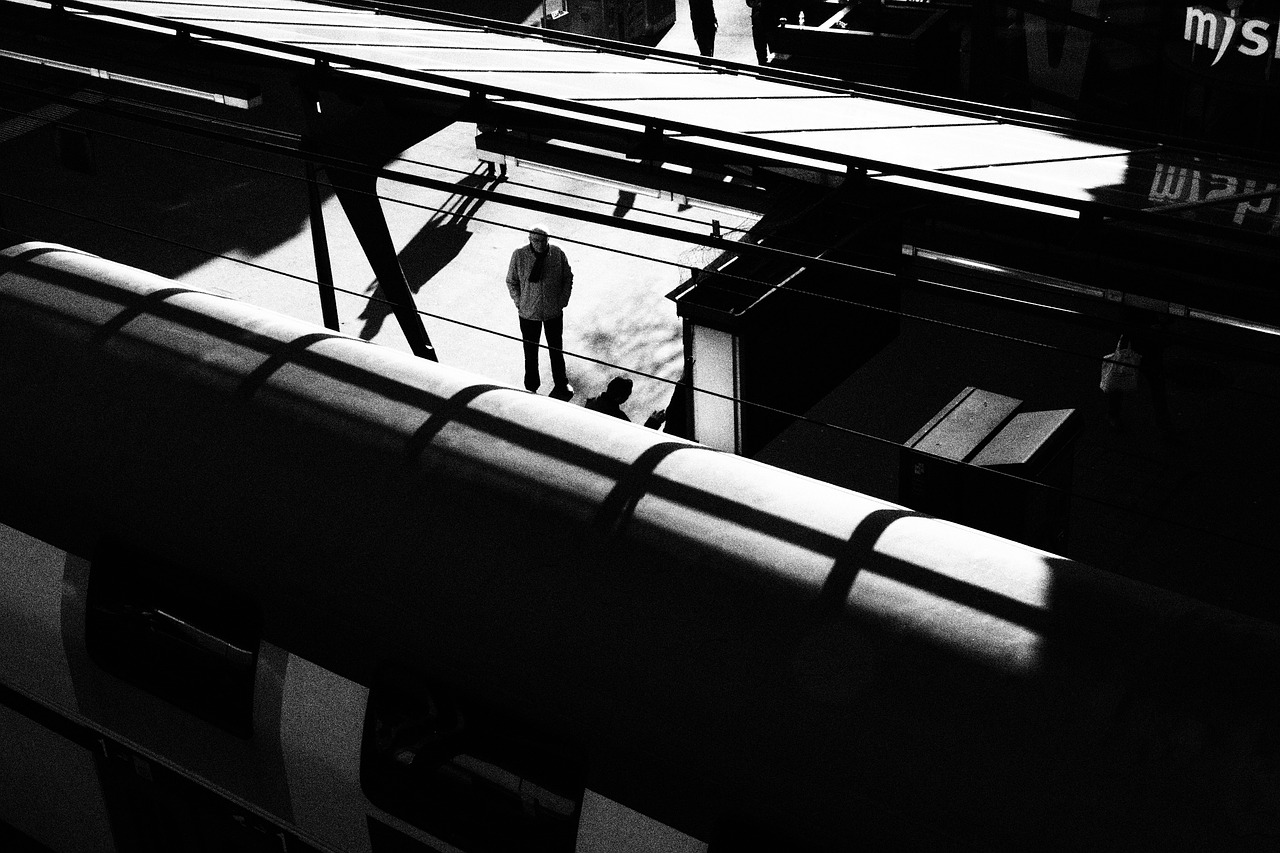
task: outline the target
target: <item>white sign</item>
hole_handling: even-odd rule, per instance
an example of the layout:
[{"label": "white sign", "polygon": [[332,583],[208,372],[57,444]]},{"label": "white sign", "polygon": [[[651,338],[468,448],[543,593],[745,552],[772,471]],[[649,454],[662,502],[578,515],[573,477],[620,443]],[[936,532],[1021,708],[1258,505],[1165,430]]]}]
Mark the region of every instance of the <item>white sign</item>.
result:
[{"label": "white sign", "polygon": [[1230,48],[1234,48],[1238,53],[1248,57],[1261,57],[1271,52],[1275,59],[1280,59],[1280,20],[1275,21],[1259,18],[1239,19],[1238,14],[1238,3],[1232,3],[1229,14],[1204,6],[1187,6],[1183,37],[1186,41],[1214,52],[1211,65],[1217,65]]}]

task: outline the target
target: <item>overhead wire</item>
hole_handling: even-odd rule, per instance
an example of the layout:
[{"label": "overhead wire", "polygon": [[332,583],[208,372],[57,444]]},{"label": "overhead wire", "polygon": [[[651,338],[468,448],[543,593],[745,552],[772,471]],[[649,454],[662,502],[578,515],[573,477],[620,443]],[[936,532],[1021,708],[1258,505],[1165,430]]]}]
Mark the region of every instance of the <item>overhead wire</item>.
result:
[{"label": "overhead wire", "polygon": [[[155,239],[212,257],[218,257],[270,273],[319,287],[330,287],[335,291],[367,301],[373,301],[391,305],[391,301],[332,285],[323,285],[312,279],[160,236],[149,232],[100,219],[8,193],[0,193],[8,198],[92,221],[97,224],[129,231],[150,239]],[[728,395],[689,385],[690,389],[699,393],[775,414],[876,444],[900,448],[899,442],[855,429],[732,395]],[[1008,479],[1022,482],[1041,489],[1058,492],[1114,510],[1129,512],[1133,511],[1090,495],[1078,493],[1068,488],[1051,486],[1006,472],[995,472]],[[566,350],[565,354],[576,359],[619,370],[669,385],[681,385],[683,382],[590,356]],[[450,317],[418,309],[420,315],[516,342],[521,341],[519,337]],[[964,331],[990,335],[995,334],[984,330],[970,328],[922,317],[914,317],[901,312],[891,312],[899,316],[937,323]],[[1180,524],[1185,529],[1214,536],[1230,541],[1243,542],[1219,532],[1186,524]],[[1015,342],[1044,347],[1074,355],[1084,355],[1035,341],[995,335]],[[1167,521],[1154,513],[1138,512],[1134,514],[1156,521]],[[297,176],[276,172],[283,176],[297,180]],[[225,161],[234,165],[254,167],[233,161]],[[1084,356],[1096,361],[1097,356]],[[810,294],[829,298],[826,294]]]},{"label": "overhead wire", "polygon": [[[606,206],[612,202],[589,196],[527,183],[504,177],[503,184],[533,190],[544,194],[557,195],[596,205]],[[770,286],[766,282],[739,275],[719,272],[713,277],[699,281],[699,287],[711,290],[719,290],[740,295],[742,291],[735,291],[714,282],[724,280],[741,281],[754,285]],[[857,302],[829,294],[812,292],[790,285],[786,288],[789,294],[830,300],[875,311],[887,310],[880,306]],[[406,156],[404,152],[395,161],[468,177],[475,173],[448,166],[417,160]],[[288,140],[296,146],[300,136],[259,125],[226,121],[222,123],[245,130],[269,133]],[[665,263],[683,268],[689,267],[685,264],[651,256],[644,256],[614,247],[582,241],[571,241],[587,247],[645,258],[657,263]],[[688,223],[705,226],[704,221],[662,211],[643,209],[644,215],[652,217],[667,217]],[[443,213],[447,211],[425,205],[374,193],[377,198],[397,204],[415,206],[434,212]],[[721,233],[746,233],[746,230],[716,221]],[[487,219],[475,217],[477,221],[518,230],[523,227]],[[824,244],[810,241],[807,245],[819,254],[828,247]],[[216,119],[196,113],[185,113],[189,116],[217,123]],[[987,330],[967,328],[974,333],[995,336],[1000,334]],[[924,279],[918,279],[918,283],[944,287],[950,286]],[[1025,344],[1035,345],[1039,343],[1007,335],[1010,340],[1020,341]],[[916,316],[911,318],[927,322],[942,322],[935,319]],[[457,194],[466,195],[466,187],[456,187]],[[293,180],[298,178],[294,174],[276,172]],[[1092,354],[1074,353],[1082,358],[1093,359]],[[150,141],[120,135],[145,144]],[[128,101],[139,106],[149,106],[142,102]],[[1255,353],[1261,355],[1262,350],[1254,349]],[[1235,389],[1246,394],[1246,389]],[[912,316],[903,312],[902,317]],[[1032,303],[1033,307],[1045,307]],[[795,244],[796,240],[792,239],[788,242]],[[806,245],[802,240],[799,245]]]},{"label": "overhead wire", "polygon": [[[1096,355],[1076,352],[1041,342],[998,333],[987,330],[950,323],[932,318],[908,314],[904,312],[873,305],[856,302],[827,294],[816,293],[792,288],[789,292],[807,296],[824,298],[867,309],[887,312],[903,318],[908,318],[949,327],[972,333],[995,337],[1019,343],[1024,345],[1035,346],[1069,354],[1092,361],[1098,360]],[[171,146],[165,146],[150,140],[141,139],[123,134],[116,134],[121,138],[139,143],[157,145],[170,150],[200,156],[242,167],[258,169],[262,171],[269,172],[294,180],[303,180],[300,176],[268,169],[243,162],[221,158],[199,152],[193,152],[189,149],[178,149]],[[629,252],[612,247],[595,244],[584,241],[576,241],[583,245],[607,251],[619,252],[659,263],[667,263],[684,268],[688,265],[675,262],[670,262],[660,259]],[[436,208],[400,199],[380,195],[376,193],[372,194],[383,200],[401,204],[407,204],[440,213],[449,212],[441,208]],[[518,230],[523,230],[523,226],[515,226],[508,223],[473,216],[469,218],[497,226]],[[419,312],[426,316],[430,316],[434,319],[450,322],[462,323],[464,325],[469,325],[453,319],[431,314],[427,312]],[[369,299],[370,296],[335,287],[337,291],[357,296],[363,299]],[[763,405],[739,398],[727,398],[743,404],[760,406]],[[466,188],[456,187],[450,187],[450,192],[457,192],[466,195]],[[727,279],[731,280],[738,277],[721,273],[716,276],[722,280]],[[270,129],[253,126],[256,131],[270,131]],[[754,284],[765,284],[758,281],[750,279],[743,279]],[[778,412],[792,417],[799,417],[793,413]],[[296,157],[302,153],[295,150],[290,153]],[[127,117],[145,121],[145,118],[134,116]],[[492,332],[504,337],[511,337],[499,332]],[[717,287],[715,285],[704,282],[704,286]],[[618,365],[609,365],[621,369],[629,369]],[[580,355],[576,357],[593,360],[589,357]],[[505,203],[500,199],[496,199],[496,203],[500,204]],[[200,120],[206,120],[205,116],[199,116]],[[307,279],[300,278],[309,283],[314,283]],[[378,299],[375,295],[375,301],[387,301]],[[601,364],[610,364],[601,360]],[[288,277],[287,273],[280,273]],[[285,134],[283,138],[289,138]],[[231,140],[239,142],[243,140]],[[91,107],[96,105],[86,105]]]},{"label": "overhead wire", "polygon": [[[785,417],[872,443],[900,450],[903,446],[900,442],[763,403],[702,388],[674,379],[561,348],[565,356],[621,371],[672,386],[684,386],[698,393]],[[0,191],[0,196],[90,221],[111,228],[115,228],[212,257],[218,258],[316,286],[324,286],[316,280],[144,231]],[[1151,522],[1170,523],[1169,519],[1150,511],[1123,506],[1061,486],[1051,485],[1009,472],[992,469],[982,469],[1003,479],[1088,502],[1107,509],[1146,519]],[[523,344],[522,337],[415,308],[419,315]],[[1176,527],[1242,545],[1262,547],[1222,532],[1179,521]],[[391,305],[391,301],[332,285],[334,291],[365,300]],[[973,468],[972,463],[954,462],[957,466]],[[550,346],[539,343],[539,348],[550,351]],[[14,232],[35,239],[24,232]]]},{"label": "overhead wire", "polygon": [[[768,283],[747,279],[734,275],[719,273],[715,281],[702,281],[699,286],[709,289],[717,289],[724,288],[727,281],[744,280],[759,286],[769,287]],[[820,249],[826,248],[821,244],[811,243],[808,245],[818,254],[805,256],[803,253],[797,253],[793,252],[787,253],[791,258],[797,260],[808,258],[816,262],[822,260],[817,256],[821,255]],[[290,151],[279,151],[278,153],[295,156],[296,157],[299,153],[296,146],[297,134],[286,137],[292,141],[289,146]],[[801,290],[794,287],[788,288],[789,292],[801,295],[812,296],[819,296],[825,298],[833,298],[827,294],[817,294]],[[597,244],[593,244],[582,241],[575,241],[592,248],[598,248],[610,251],[616,251],[626,254],[635,254],[626,252],[613,247],[601,246]],[[854,265],[847,265],[854,270],[876,274],[887,274],[885,271],[873,268],[861,267]],[[659,263],[665,263],[675,266],[686,267],[686,265],[678,262],[668,261],[664,259],[651,257],[650,259]],[[455,192],[468,195],[466,187],[460,187],[454,186],[449,188],[451,192]],[[377,196],[383,200],[387,200],[402,204],[407,203],[400,199],[391,198],[384,196]],[[504,227],[513,227],[505,223],[495,222],[483,219],[477,221],[486,222]],[[126,113],[126,117],[134,118],[141,121],[146,121],[147,118]],[[264,129],[257,126],[253,126],[255,130],[267,130],[280,136],[280,134],[272,129]],[[425,209],[429,209],[435,212],[444,212],[424,205],[418,205]],[[156,144],[149,140],[134,140],[146,144]],[[179,124],[178,129],[185,129],[191,132],[196,132],[193,128],[185,128]],[[673,239],[693,239],[686,235],[682,235],[678,238],[673,237]],[[735,248],[741,248],[744,244],[740,242],[733,244]],[[424,164],[432,168],[442,168],[431,164]],[[406,162],[420,163],[420,161],[407,160]],[[394,175],[388,175],[392,180],[396,179]],[[196,114],[197,118],[203,119],[204,117]],[[240,139],[236,139],[237,143],[245,140]],[[292,180],[297,176],[289,175]],[[651,210],[648,215],[655,215]],[[625,229],[625,225],[618,225],[621,227]],[[493,199],[500,202],[501,204],[501,199]],[[594,203],[603,203],[597,201],[593,200]],[[863,306],[865,307],[874,308],[874,306]],[[546,191],[541,188],[537,188],[541,191]],[[243,130],[245,125],[240,125]],[[193,114],[187,113],[188,117]],[[359,168],[359,164],[354,164]],[[686,219],[682,221],[691,221]],[[455,173],[461,172],[456,170]]]},{"label": "overhead wire", "polygon": [[[911,319],[947,327],[956,330],[989,336],[1042,348],[1057,349],[1051,345],[964,326],[918,315],[913,315],[902,311],[866,303],[861,303],[827,294],[821,294],[789,287],[789,292],[801,295],[824,299],[854,307],[890,314],[902,319]],[[177,153],[189,155],[263,172],[295,181],[306,180],[303,176],[287,173],[261,166],[230,160],[214,155],[169,145],[150,139],[143,139],[115,133],[108,131],[94,130],[105,135],[111,136]],[[686,265],[612,247],[607,247],[586,241],[558,237],[559,241],[574,243],[585,247],[609,251],[648,261],[686,268]],[[314,284],[320,287],[332,287],[335,291],[368,299],[390,305],[395,305],[391,301],[369,294],[360,294],[350,290],[320,283],[282,271],[280,275]],[[373,193],[357,190],[363,194],[371,195],[381,200],[431,211],[435,213],[450,213],[447,209]],[[476,215],[469,215],[466,220],[479,222],[518,231],[522,233],[528,229],[523,225],[514,225]],[[731,280],[740,278],[747,283],[769,287],[764,282],[723,273],[716,273],[717,277]],[[469,325],[464,322],[442,317],[425,312],[415,307],[421,315],[465,325]],[[228,257],[218,253],[189,246],[184,247],[221,257]],[[710,285],[714,289],[726,292],[738,293],[722,286]],[[622,366],[600,361],[599,363],[620,369],[629,369]],[[1096,356],[1080,353],[1072,353],[1096,361]],[[736,402],[747,403],[746,399],[735,397],[726,397]],[[573,354],[579,358],[590,361],[595,361],[590,357],[580,354]],[[504,333],[494,333],[506,337]],[[755,402],[751,405],[763,405]],[[782,414],[795,415],[779,411]],[[23,200],[32,204],[31,200]],[[253,264],[261,268],[270,269]]]},{"label": "overhead wire", "polygon": [[[899,317],[1020,343],[1030,346],[1055,350],[1094,360],[1094,355],[1066,350],[1052,345],[918,315],[909,314],[904,311],[795,287],[787,287],[789,294],[821,299],[857,308],[890,314]],[[306,181],[304,176],[162,143],[153,139],[147,139],[94,128],[93,132],[152,147],[270,174],[297,182]],[[768,290],[775,286],[768,282],[727,272],[715,271],[712,277],[704,276],[698,286],[738,295],[746,293],[726,287],[724,282],[739,282]],[[559,241],[688,270],[688,264],[579,239],[557,236]],[[367,191],[352,190],[387,202],[443,214],[453,213],[448,209]],[[514,224],[470,214],[467,220],[523,232],[528,228],[522,224]],[[889,276],[887,271],[844,264],[858,271]],[[786,259],[799,262],[819,260],[789,253]],[[474,196],[467,187],[450,187],[454,194]],[[501,205],[507,202],[495,198],[494,203]],[[568,216],[573,211],[563,211]],[[19,112],[0,107],[10,112]]]},{"label": "overhead wire", "polygon": [[[769,406],[751,401],[702,389],[694,389],[702,393],[732,401],[739,404],[758,408],[774,412],[801,421],[805,421],[824,428],[838,430],[860,438],[884,444],[900,447],[899,443],[837,425],[820,421],[806,416],[788,412]],[[382,300],[332,285],[322,285],[304,277],[291,274],[281,270],[277,270],[240,259],[198,248],[194,246],[185,246],[190,250],[216,257],[220,257],[250,266],[256,267],[264,271],[306,282],[313,285],[331,287],[334,291],[355,296],[361,299],[377,301],[390,304],[388,300]],[[929,318],[919,317],[912,318],[926,322],[937,323],[970,332],[996,337],[1000,337],[1027,345],[1037,346],[1091,360],[1097,362],[1099,358],[1095,355],[1076,352],[1040,342],[1002,335],[985,330],[964,327]],[[1056,491],[1064,491],[1069,495],[1080,499],[1087,500],[1108,508],[1146,517],[1150,519],[1163,520],[1154,514],[1146,512],[1137,512],[1108,503],[1099,499],[1084,495],[1077,494],[1069,490],[1064,490],[1049,487]],[[419,314],[446,322],[454,323],[512,340],[520,340],[515,336],[477,326],[447,317],[419,310]],[[574,355],[575,357],[645,376],[663,382],[679,384],[662,377],[654,376],[586,356],[581,356],[566,352],[567,355]],[[162,240],[178,245],[186,245],[143,231],[138,231],[117,224],[94,219],[92,220],[108,227],[118,227],[125,228],[148,238]],[[1182,524],[1181,527],[1201,533],[1212,535],[1227,541],[1242,541],[1233,537],[1187,524]],[[791,291],[806,296],[827,298],[853,305],[860,305],[858,303],[825,294],[809,293],[802,291]],[[1013,479],[1018,479],[1035,485],[1041,488],[1045,488],[1044,484],[1014,476]],[[384,197],[379,195],[375,191],[374,195],[381,199],[398,203],[405,203],[398,199]],[[506,223],[493,222],[489,224],[507,228],[517,229],[517,226],[513,226]],[[446,212],[438,208],[433,208],[423,205],[414,205],[439,212]],[[879,306],[863,305],[861,307],[877,310],[883,310]],[[901,317],[908,317],[912,316],[901,312],[889,311]],[[606,251],[617,251],[609,247],[594,246]],[[65,214],[76,216],[83,215],[67,211],[60,211]],[[41,204],[24,198],[25,203]],[[663,263],[660,259],[646,258],[651,261]],[[297,179],[297,176],[287,175],[283,173],[277,173],[292,178]],[[686,267],[685,264],[673,263],[674,266]],[[243,163],[237,163],[237,165],[254,168]],[[732,276],[721,276],[732,280]],[[706,286],[714,287],[715,285],[708,283]],[[53,210],[52,206],[43,205]],[[7,195],[12,199],[16,196]],[[639,255],[633,255],[637,257],[644,257]],[[134,140],[141,142],[145,140]]]},{"label": "overhead wire", "polygon": [[[1052,344],[972,326],[965,325],[826,293],[820,293],[789,285],[786,289],[789,294],[824,300],[850,307],[881,313],[1036,348],[1053,351],[1091,362],[1099,361],[1096,353],[1073,350]],[[302,175],[164,143],[155,140],[99,129],[80,128],[131,142],[273,175],[295,182],[306,181]],[[716,271],[709,275],[705,272],[696,280],[699,287],[743,296],[747,291],[733,289],[727,284],[738,282],[767,291],[773,287],[769,282],[725,272]],[[559,236],[560,241],[683,269],[690,269],[689,264],[589,241]],[[413,207],[439,214],[453,215],[453,210],[364,190],[353,190],[397,205]],[[527,226],[471,214],[466,216],[467,220],[520,232],[525,231]],[[293,148],[273,152],[305,161],[305,154]],[[449,185],[451,195],[473,196],[465,186]],[[890,275],[887,271],[864,268],[859,271]],[[148,117],[129,115],[125,117],[147,122]],[[506,203],[503,198],[491,200],[498,205]],[[9,113],[20,114],[17,110],[0,107]],[[240,139],[222,140],[235,144]],[[793,254],[786,258],[793,261],[798,257]],[[75,127],[64,120],[60,125]],[[572,216],[573,211],[565,210],[564,215]],[[460,170],[447,170],[469,175]],[[98,105],[86,105],[89,110]],[[396,180],[393,172],[389,179]]]},{"label": "overhead wire", "polygon": [[[827,294],[789,287],[788,292],[798,295],[829,300],[853,307],[890,314],[898,317],[942,326],[966,332],[1066,354],[1093,362],[1098,360],[1097,354],[1079,352],[1047,343],[970,326],[965,326],[937,319]],[[95,129],[94,131],[136,143],[150,145],[176,152],[276,175],[294,181],[305,180],[301,176],[241,161],[168,145],[151,140]],[[752,285],[770,287],[766,282],[724,273],[716,273],[713,279],[702,278],[698,286],[734,293],[742,293],[714,282],[740,280]],[[688,268],[687,264],[671,261],[617,248],[579,240],[566,240],[591,248],[618,253],[653,262]],[[451,214],[447,209],[382,195],[375,192],[374,196],[382,200],[440,213]],[[524,226],[472,215],[467,219],[523,232]],[[450,186],[450,193],[466,195],[466,187]],[[292,150],[287,153],[298,157],[299,152]],[[146,122],[145,116],[136,119]],[[366,294],[360,298],[371,298]]]},{"label": "overhead wire", "polygon": [[[892,314],[899,317],[957,329],[963,331],[1064,353],[1091,361],[1098,360],[1095,354],[1076,351],[1041,342],[970,326],[963,326],[934,318],[910,314],[906,312],[825,293],[819,293],[788,285],[787,290],[789,294],[823,299],[866,310]],[[304,177],[263,166],[169,145],[152,140],[93,128],[94,132],[133,142],[275,175],[293,181],[304,181]],[[769,283],[748,277],[716,271],[712,276],[703,275],[698,280],[698,287],[741,295],[745,292],[726,287],[726,283],[738,281],[768,290],[774,286]],[[687,264],[582,240],[560,238],[566,242],[575,243],[589,248],[612,252],[656,263],[690,269]],[[454,211],[373,192],[372,195],[380,200],[430,211],[434,213],[452,215]],[[472,214],[466,219],[522,232],[525,227]],[[305,160],[305,153],[291,146],[273,149],[274,153]],[[475,196],[467,187],[454,184],[447,187],[451,195]],[[263,131],[285,138],[297,139],[296,135],[283,134],[272,129],[254,125],[251,129]],[[149,117],[126,113],[123,117],[145,122],[149,121]],[[860,271],[889,275],[887,271],[870,268],[854,267]],[[787,260],[804,259],[803,255],[788,253]],[[76,103],[86,109],[98,108],[99,104]],[[246,142],[241,138],[222,139],[233,144]],[[494,198],[494,202],[501,205],[508,202],[503,198]],[[195,130],[179,124],[177,130]],[[17,110],[2,108],[14,114],[22,114]],[[388,177],[394,180],[399,176],[393,172]],[[561,211],[571,217],[574,211]],[[200,114],[194,114],[197,119],[204,119]],[[75,126],[62,121],[62,126]],[[32,92],[27,87],[17,87]],[[446,170],[458,173],[462,170]],[[362,164],[352,163],[357,168]],[[744,244],[732,243],[735,247]]]}]

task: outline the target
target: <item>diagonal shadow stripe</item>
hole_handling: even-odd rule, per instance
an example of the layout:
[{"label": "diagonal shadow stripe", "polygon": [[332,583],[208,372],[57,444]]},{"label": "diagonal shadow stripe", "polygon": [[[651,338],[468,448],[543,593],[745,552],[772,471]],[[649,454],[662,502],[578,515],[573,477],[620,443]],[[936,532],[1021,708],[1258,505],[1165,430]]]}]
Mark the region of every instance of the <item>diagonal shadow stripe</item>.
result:
[{"label": "diagonal shadow stripe", "polygon": [[1043,609],[965,580],[948,576],[935,570],[877,552],[874,545],[892,523],[906,517],[931,518],[925,514],[909,510],[884,510],[873,511],[855,529],[845,546],[841,549],[819,596],[818,610],[821,615],[834,615],[844,608],[859,574],[865,570],[1023,627],[1043,633],[1049,632],[1054,626],[1054,616]]},{"label": "diagonal shadow stripe", "polygon": [[98,327],[91,339],[91,345],[102,346],[128,323],[141,315],[154,313],[154,306],[165,301],[171,296],[181,293],[202,293],[206,292],[183,287],[170,287],[157,290],[131,300],[132,303]]},{"label": "diagonal shadow stripe", "polygon": [[236,391],[238,397],[246,399],[251,398],[266,382],[272,374],[286,364],[296,359],[297,355],[319,341],[334,338],[346,338],[346,336],[333,333],[310,333],[291,340],[269,355],[267,359],[242,380]]},{"label": "diagonal shadow stripe", "polygon": [[720,453],[713,448],[682,442],[665,442],[648,448],[630,465],[601,504],[592,522],[591,527],[608,538],[622,533],[628,525],[639,499],[647,493],[650,482],[659,463],[679,450],[700,450]]},{"label": "diagonal shadow stripe", "polygon": [[54,245],[46,245],[31,248],[10,257],[0,257],[0,276],[5,275],[16,268],[43,254],[58,252],[68,252],[88,257],[97,257],[85,252]]},{"label": "diagonal shadow stripe", "polygon": [[818,609],[821,614],[835,614],[843,609],[859,573],[863,568],[876,567],[882,575],[892,559],[875,551],[875,544],[890,525],[901,518],[922,515],[916,511],[883,509],[873,511],[856,526],[845,545],[841,547],[819,595]]},{"label": "diagonal shadow stripe", "polygon": [[491,384],[477,384],[463,389],[443,402],[405,442],[406,459],[415,460],[444,426],[453,419],[473,401],[483,394],[490,391],[503,389],[507,386]]}]

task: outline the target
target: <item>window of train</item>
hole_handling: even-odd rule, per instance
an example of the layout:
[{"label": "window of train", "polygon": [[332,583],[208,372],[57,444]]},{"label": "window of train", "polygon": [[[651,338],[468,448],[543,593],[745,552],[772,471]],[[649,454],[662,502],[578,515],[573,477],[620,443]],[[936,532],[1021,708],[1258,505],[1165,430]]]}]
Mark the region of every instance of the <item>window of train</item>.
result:
[{"label": "window of train", "polygon": [[373,805],[468,853],[573,853],[584,794],[583,764],[569,744],[510,715],[460,697],[441,685],[399,669],[384,668],[371,687],[363,731],[360,775],[362,787]]},{"label": "window of train", "polygon": [[103,541],[92,561],[86,605],[86,648],[91,658],[103,669],[235,735],[246,738],[252,735],[253,692],[262,620],[255,606],[212,581],[193,575],[187,568],[169,563],[141,549],[116,541]]},{"label": "window of train", "polygon": [[174,771],[152,761],[120,744],[104,740],[99,745],[99,774],[112,816],[113,832],[118,850],[152,853],[320,853],[316,849],[277,824],[251,813]]}]

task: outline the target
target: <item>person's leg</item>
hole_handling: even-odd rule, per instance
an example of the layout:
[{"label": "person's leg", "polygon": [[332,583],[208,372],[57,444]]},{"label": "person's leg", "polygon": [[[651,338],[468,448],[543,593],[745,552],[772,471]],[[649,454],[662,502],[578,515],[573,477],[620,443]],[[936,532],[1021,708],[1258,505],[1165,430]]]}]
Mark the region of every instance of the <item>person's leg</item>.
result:
[{"label": "person's leg", "polygon": [[753,42],[758,63],[762,65],[768,64],[769,50],[768,46],[769,36],[766,23],[759,13],[753,12],[752,21],[752,30]]},{"label": "person's leg", "polygon": [[568,385],[565,360],[563,352],[563,315],[544,321],[547,342],[549,349],[549,356],[555,389],[567,389]]},{"label": "person's leg", "polygon": [[693,27],[695,40],[702,56],[711,57],[714,53],[714,42],[716,31],[714,26],[703,25]]},{"label": "person's leg", "polygon": [[540,376],[538,351],[543,325],[541,321],[519,318],[524,350],[525,366],[524,383],[527,391],[535,392],[540,385]]}]

